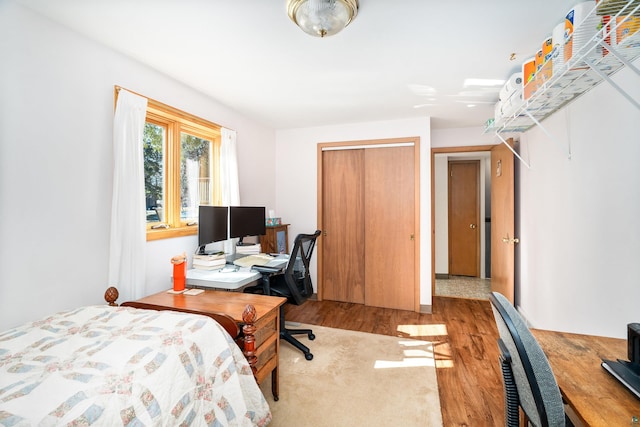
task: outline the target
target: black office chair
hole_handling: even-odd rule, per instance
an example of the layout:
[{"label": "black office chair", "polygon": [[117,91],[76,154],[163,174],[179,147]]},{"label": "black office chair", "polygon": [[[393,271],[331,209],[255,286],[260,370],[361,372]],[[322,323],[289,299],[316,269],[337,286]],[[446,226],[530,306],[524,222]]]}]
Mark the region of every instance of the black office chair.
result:
[{"label": "black office chair", "polygon": [[560,391],[547,358],[540,346],[520,315],[509,301],[500,293],[492,292],[490,300],[500,336],[498,342],[505,394],[505,425],[509,427],[519,426],[519,407],[523,410],[527,425],[532,425],[538,427],[572,425],[566,416]]},{"label": "black office chair", "polygon": [[[312,283],[309,272],[309,263],[315,247],[316,239],[321,234],[320,230],[316,230],[314,234],[297,234],[286,268],[278,269],[262,266],[251,267],[262,274],[261,284],[245,288],[244,292],[286,297],[288,302],[299,305],[306,301],[313,293]],[[290,329],[285,326],[284,305],[280,308],[280,337],[296,347],[303,352],[307,360],[313,360],[313,355],[308,348],[292,335],[306,334],[310,340],[316,339],[311,329]]]}]

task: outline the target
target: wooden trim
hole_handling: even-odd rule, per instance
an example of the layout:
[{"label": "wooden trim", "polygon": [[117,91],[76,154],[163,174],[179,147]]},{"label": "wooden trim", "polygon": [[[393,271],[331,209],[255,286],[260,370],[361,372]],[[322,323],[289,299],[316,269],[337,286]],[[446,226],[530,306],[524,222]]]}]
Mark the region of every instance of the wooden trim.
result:
[{"label": "wooden trim", "polygon": [[467,146],[447,147],[443,147],[431,148],[432,159],[435,154],[450,153],[458,153],[475,152],[479,152],[490,151],[496,145],[482,145],[480,146]]},{"label": "wooden trim", "polygon": [[420,297],[421,283],[420,279],[421,275],[420,251],[421,245],[420,208],[421,206],[420,197],[420,166],[421,162],[420,155],[420,137],[415,137],[414,154],[414,234],[415,241],[414,264],[414,312],[421,312]]},{"label": "wooden trim", "polygon": [[[382,139],[317,143],[317,214],[318,228],[324,232],[323,223],[323,161],[322,152],[327,149],[348,149],[375,148],[376,145],[387,145],[390,147],[412,144],[414,148],[414,189],[415,193],[414,226],[415,245],[414,260],[414,311],[419,313],[421,309],[420,302],[420,206],[420,145],[421,141],[419,136],[413,137],[392,138]],[[317,278],[317,293],[318,301],[323,301],[323,256],[322,239],[318,239],[318,252],[317,259],[318,263]]]},{"label": "wooden trim", "polygon": [[[161,102],[126,88],[116,85],[114,87],[115,94],[114,99],[114,109],[117,102],[117,94],[122,89],[147,99],[148,101],[148,107],[146,111],[170,118],[175,121],[184,120],[190,121],[199,128],[206,131],[211,127],[221,128],[221,125],[193,115]],[[219,130],[217,131],[218,137],[220,136]]]},{"label": "wooden trim", "polygon": [[372,148],[376,145],[389,145],[390,147],[402,144],[412,143],[419,146],[420,141],[420,137],[416,136],[414,137],[394,138],[370,140],[358,140],[352,141],[332,142],[318,143],[318,148],[320,154],[324,149],[338,148],[347,149]]},{"label": "wooden trim", "polygon": [[[317,144],[317,211],[316,215],[317,221],[317,228],[324,234],[325,232],[323,224],[323,184],[322,186],[323,178],[322,170],[323,166],[322,153],[322,143]],[[323,269],[323,238],[316,239],[317,248],[316,252],[317,256],[317,266],[318,264],[317,272],[316,295],[318,301],[323,301],[323,289],[322,285],[324,280]]]},{"label": "wooden trim", "polygon": [[167,238],[184,237],[186,236],[197,235],[197,227],[193,226],[187,226],[183,227],[164,229],[148,229],[146,233],[146,241],[152,241],[159,240]]}]

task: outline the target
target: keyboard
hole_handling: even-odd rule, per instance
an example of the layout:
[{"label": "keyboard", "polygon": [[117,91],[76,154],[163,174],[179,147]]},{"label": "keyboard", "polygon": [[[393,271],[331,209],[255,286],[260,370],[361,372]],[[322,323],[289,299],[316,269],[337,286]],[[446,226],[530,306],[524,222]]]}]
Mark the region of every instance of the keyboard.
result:
[{"label": "keyboard", "polygon": [[617,361],[607,360],[602,361],[602,367],[610,373],[627,388],[639,398],[640,398],[640,366],[633,364],[630,362],[618,359]]}]

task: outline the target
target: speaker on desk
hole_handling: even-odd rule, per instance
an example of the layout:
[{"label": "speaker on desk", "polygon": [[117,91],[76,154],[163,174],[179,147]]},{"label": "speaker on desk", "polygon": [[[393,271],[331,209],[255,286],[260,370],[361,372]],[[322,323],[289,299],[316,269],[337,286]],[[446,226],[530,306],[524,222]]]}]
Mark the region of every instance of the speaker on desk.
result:
[{"label": "speaker on desk", "polygon": [[628,326],[628,357],[630,362],[640,365],[640,323],[629,323]]}]

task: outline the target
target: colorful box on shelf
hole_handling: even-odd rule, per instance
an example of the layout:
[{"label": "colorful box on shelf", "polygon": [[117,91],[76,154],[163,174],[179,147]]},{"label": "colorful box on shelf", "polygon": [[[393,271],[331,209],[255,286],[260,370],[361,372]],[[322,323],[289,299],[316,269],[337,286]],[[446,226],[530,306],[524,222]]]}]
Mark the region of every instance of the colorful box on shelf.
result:
[{"label": "colorful box on shelf", "polygon": [[266,226],[276,226],[281,225],[281,219],[280,217],[276,217],[274,218],[266,218]]}]

